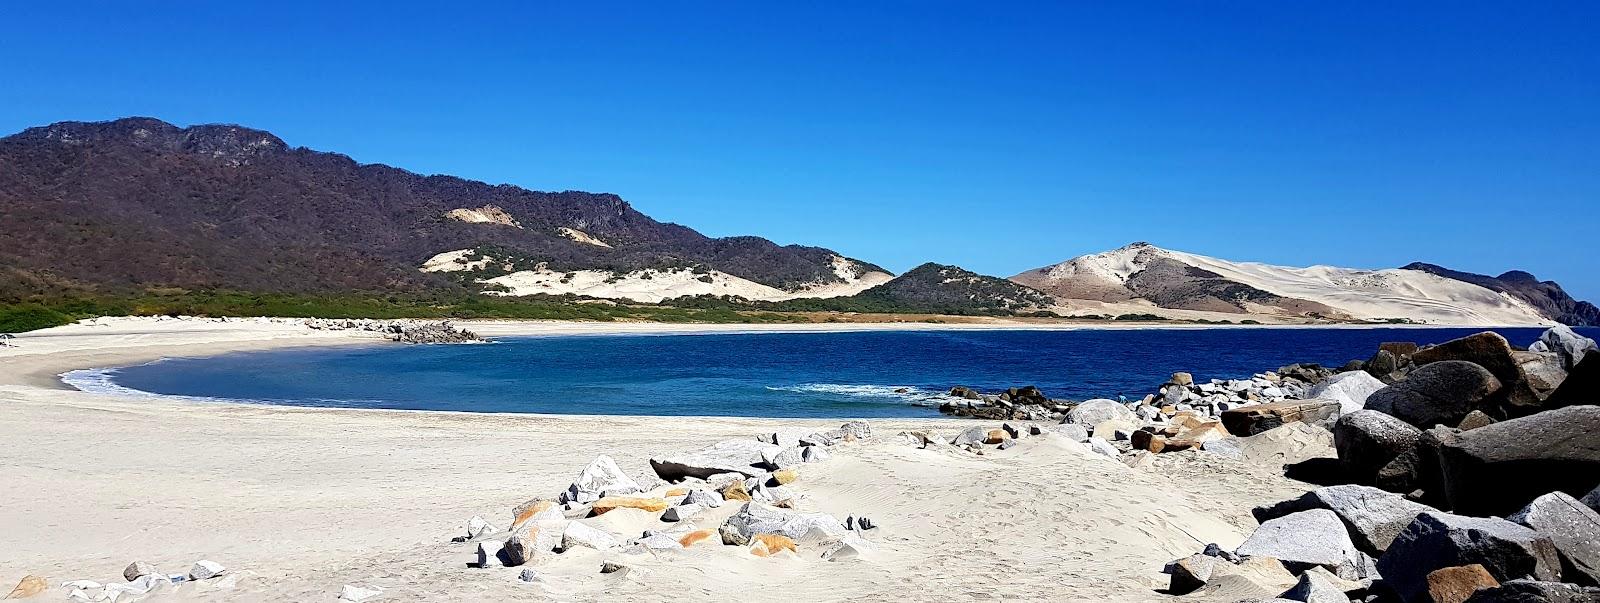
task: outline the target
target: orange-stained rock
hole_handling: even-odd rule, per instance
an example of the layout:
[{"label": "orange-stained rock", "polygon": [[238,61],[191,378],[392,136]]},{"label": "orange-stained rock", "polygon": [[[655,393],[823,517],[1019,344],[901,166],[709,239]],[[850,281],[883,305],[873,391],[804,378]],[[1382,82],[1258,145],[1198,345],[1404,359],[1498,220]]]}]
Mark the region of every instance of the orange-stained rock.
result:
[{"label": "orange-stained rock", "polygon": [[1479,589],[1498,587],[1500,583],[1480,564],[1441,568],[1430,573],[1426,577],[1429,595],[1434,603],[1463,603]]},{"label": "orange-stained rock", "polygon": [[798,471],[792,468],[787,468],[772,472],[772,480],[780,485],[785,485],[793,482],[797,480],[799,476]]},{"label": "orange-stained rock", "polygon": [[513,510],[514,518],[511,528],[513,530],[523,525],[533,517],[550,509],[555,505],[555,501],[537,498],[520,505]]},{"label": "orange-stained rock", "polygon": [[679,540],[680,545],[686,548],[696,543],[707,539],[714,535],[714,531],[709,529],[701,529],[683,535]]},{"label": "orange-stained rock", "polygon": [[1130,438],[1131,443],[1134,449],[1139,450],[1146,450],[1153,453],[1159,453],[1166,447],[1166,437],[1142,430],[1133,433]]},{"label": "orange-stained rock", "polygon": [[1202,421],[1186,428],[1178,435],[1167,440],[1165,444],[1167,450],[1180,450],[1197,447],[1206,442],[1229,437],[1229,432],[1220,421],[1212,420],[1210,421]]},{"label": "orange-stained rock", "polygon": [[19,583],[4,599],[20,599],[34,596],[43,592],[50,586],[44,577],[36,575],[26,575]]},{"label": "orange-stained rock", "polygon": [[668,497],[683,496],[687,495],[689,489],[681,487],[673,488],[666,491],[664,495]]},{"label": "orange-stained rock", "polygon": [[759,557],[768,557],[786,550],[797,553],[797,545],[793,540],[785,536],[776,534],[755,534],[752,539],[750,552]]},{"label": "orange-stained rock", "polygon": [[640,509],[650,512],[659,512],[664,510],[670,505],[664,498],[617,497],[604,497],[591,505],[592,515],[597,516],[618,508],[631,508]]},{"label": "orange-stained rock", "polygon": [[1002,443],[1009,436],[1003,429],[991,429],[986,434],[984,444],[995,445]]},{"label": "orange-stained rock", "polygon": [[724,488],[721,493],[725,500],[734,501],[750,501],[751,497],[745,488],[743,481],[735,481]]}]

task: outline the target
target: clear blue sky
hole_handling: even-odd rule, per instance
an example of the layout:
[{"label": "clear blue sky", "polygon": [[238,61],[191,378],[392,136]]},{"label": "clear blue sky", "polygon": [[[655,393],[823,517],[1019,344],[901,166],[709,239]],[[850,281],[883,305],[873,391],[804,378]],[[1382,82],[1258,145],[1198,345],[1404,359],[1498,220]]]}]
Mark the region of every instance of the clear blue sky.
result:
[{"label": "clear blue sky", "polygon": [[272,130],[290,143],[411,169],[544,188],[618,192],[647,214],[716,235],[757,234],[780,242],[823,245],[900,271],[930,259],[1001,276],[1136,240],[1233,259],[1388,268],[1418,259],[1489,274],[1518,267],[1561,282],[1581,297],[1600,300],[1600,2],[1398,4],[1385,2],[964,3],[921,2],[521,4],[453,9],[392,2],[337,7],[279,2],[249,8],[230,3],[8,3],[0,13],[0,131],[54,122],[149,115],[180,124],[231,122]]}]

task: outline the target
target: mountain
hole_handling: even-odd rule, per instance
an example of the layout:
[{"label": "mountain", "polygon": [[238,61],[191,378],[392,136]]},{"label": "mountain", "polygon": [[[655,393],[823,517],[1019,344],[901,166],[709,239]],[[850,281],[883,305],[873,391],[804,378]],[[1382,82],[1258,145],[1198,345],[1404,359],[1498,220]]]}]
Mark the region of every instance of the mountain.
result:
[{"label": "mountain", "polygon": [[1403,321],[1433,324],[1480,325],[1516,325],[1549,324],[1555,318],[1517,295],[1464,280],[1415,269],[1366,270],[1323,266],[1296,268],[1245,262],[1236,262],[1165,249],[1141,242],[1103,253],[1087,255],[1012,276],[1012,281],[1043,291],[1070,307],[1073,300],[1129,311],[1142,307],[1194,312],[1361,321]]},{"label": "mountain", "polygon": [[[652,220],[612,193],[542,192],[439,175],[427,176],[380,164],[360,164],[343,155],[294,147],[269,132],[232,125],[202,125],[183,128],[152,118],[128,118],[105,122],[61,122],[0,138],[0,300],[68,293],[126,293],[158,288],[213,289],[290,293],[491,288],[505,293],[511,286],[476,282],[524,270],[559,274],[587,271],[623,281],[649,271],[685,273],[752,284],[788,295],[849,295],[889,279],[884,269],[819,247],[781,246],[759,237],[709,238],[685,226]],[[485,275],[471,269],[440,270],[441,254],[486,254],[499,260]]]},{"label": "mountain", "polygon": [[1570,326],[1600,326],[1600,308],[1589,302],[1576,300],[1568,294],[1555,281],[1539,281],[1533,274],[1518,270],[1508,271],[1496,277],[1452,270],[1428,263],[1415,262],[1401,268],[1408,270],[1417,270],[1481,286],[1496,291],[1507,293],[1538,308],[1543,316]]},{"label": "mountain", "polygon": [[981,275],[955,266],[926,263],[882,284],[842,300],[895,308],[914,308],[918,311],[946,314],[977,314],[1010,313],[1046,309],[1054,305],[1055,300],[1041,291],[1004,279]]}]

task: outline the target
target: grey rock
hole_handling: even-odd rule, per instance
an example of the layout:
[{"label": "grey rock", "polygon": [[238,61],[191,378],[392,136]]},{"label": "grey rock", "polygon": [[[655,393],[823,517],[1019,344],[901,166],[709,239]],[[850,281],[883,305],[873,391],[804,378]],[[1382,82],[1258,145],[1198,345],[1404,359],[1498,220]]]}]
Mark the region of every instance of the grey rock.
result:
[{"label": "grey rock", "polygon": [[1063,424],[1052,428],[1054,432],[1074,442],[1084,443],[1088,441],[1091,437],[1088,430],[1085,426],[1077,424]]},{"label": "grey rock", "polygon": [[491,524],[481,516],[474,516],[468,521],[466,539],[469,540],[475,540],[489,535],[499,531],[496,527]]},{"label": "grey rock", "polygon": [[1578,497],[1593,489],[1600,472],[1600,410],[1600,406],[1584,405],[1550,410],[1459,433],[1439,446],[1438,455],[1444,495],[1455,512],[1476,515],[1503,515],[1513,513],[1534,499],[1552,491],[1560,491]]},{"label": "grey rock", "polygon": [[1250,537],[1234,551],[1239,555],[1274,557],[1292,569],[1308,569],[1312,566],[1322,566],[1343,577],[1354,575],[1360,565],[1360,553],[1350,538],[1345,526],[1335,513],[1326,509],[1316,509],[1289,514],[1262,523]]},{"label": "grey rock", "polygon": [[1333,430],[1334,442],[1341,467],[1353,479],[1362,483],[1372,483],[1380,470],[1401,455],[1415,448],[1422,431],[1397,418],[1376,410],[1362,409],[1343,416],[1336,422]]},{"label": "grey rock", "polygon": [[1387,585],[1406,601],[1419,600],[1427,595],[1426,575],[1435,569],[1480,563],[1500,582],[1529,575],[1545,581],[1559,578],[1560,565],[1556,549],[1550,540],[1523,526],[1498,518],[1476,518],[1440,513],[1428,512],[1420,515],[1394,541],[1378,561],[1378,569]]},{"label": "grey rock", "polygon": [[600,569],[600,573],[605,574],[619,574],[626,575],[630,570],[629,566],[613,561],[608,560],[603,562]]},{"label": "grey rock", "polygon": [[525,582],[532,582],[539,581],[542,579],[535,570],[531,568],[524,568],[519,574],[519,580]]},{"label": "grey rock", "polygon": [[1196,554],[1172,563],[1168,566],[1169,580],[1168,593],[1175,595],[1183,595],[1188,594],[1206,585],[1211,579],[1218,565],[1227,562],[1216,557],[1200,554]]},{"label": "grey rock", "polygon": [[715,491],[699,489],[693,489],[688,492],[682,500],[677,503],[681,506],[697,505],[703,508],[716,508],[724,504],[724,500],[721,494]]},{"label": "grey rock", "polygon": [[571,501],[590,502],[609,492],[615,495],[624,495],[642,492],[641,486],[625,473],[609,455],[599,455],[580,471],[579,476],[557,500],[563,503]]},{"label": "grey rock", "polygon": [[1363,409],[1370,395],[1386,387],[1384,383],[1366,372],[1354,371],[1336,375],[1315,385],[1305,395],[1312,399],[1330,399],[1340,402],[1342,414],[1348,414]]},{"label": "grey rock", "polygon": [[1317,567],[1303,573],[1295,585],[1280,595],[1280,598],[1305,603],[1349,603],[1350,599],[1347,595],[1340,578],[1329,573],[1321,568]]},{"label": "grey rock", "polygon": [[753,501],[773,504],[795,499],[795,494],[788,487],[770,485],[761,483],[747,489]]},{"label": "grey rock", "polygon": [[990,430],[988,427],[977,426],[966,429],[961,432],[951,440],[951,444],[957,446],[965,446],[982,445],[987,439],[987,435]]},{"label": "grey rock", "polygon": [[592,526],[576,521],[568,523],[561,536],[561,547],[563,551],[573,550],[578,547],[585,547],[600,550],[607,550],[615,547],[620,544],[619,540],[610,533]]},{"label": "grey rock", "polygon": [[1504,581],[1499,587],[1478,590],[1464,603],[1600,603],[1600,588],[1555,582],[1523,579]]},{"label": "grey rock", "polygon": [[650,459],[650,463],[660,478],[669,481],[677,481],[688,477],[705,478],[724,473],[738,473],[750,477],[764,473],[768,462],[763,457],[763,453],[778,447],[751,439],[724,440],[703,450],[676,456]]},{"label": "grey rock", "polygon": [[1443,360],[1422,366],[1414,371],[1405,379],[1370,395],[1365,407],[1394,416],[1420,428],[1427,428],[1436,425],[1455,425],[1471,411],[1490,407],[1490,397],[1501,389],[1502,383],[1490,371],[1473,363],[1459,360]]},{"label": "grey rock", "polygon": [[776,446],[762,450],[761,457],[766,468],[772,470],[776,470],[794,466],[803,463],[803,458],[800,446],[779,447]]},{"label": "grey rock", "polygon": [[747,545],[755,534],[778,534],[797,540],[808,537],[841,537],[848,531],[837,519],[822,513],[798,513],[776,508],[757,502],[749,502],[742,506],[739,511],[725,521],[719,529],[723,542],[732,545]]},{"label": "grey rock", "polygon": [[227,571],[225,567],[218,563],[207,560],[199,560],[191,568],[188,575],[189,580],[206,580],[221,575]]},{"label": "grey rock", "polygon": [[848,422],[842,425],[839,429],[856,439],[865,439],[871,436],[871,429],[869,424],[864,421],[857,420]]},{"label": "grey rock", "polygon": [[1104,439],[1097,437],[1093,437],[1088,439],[1089,448],[1094,452],[1112,459],[1117,459],[1121,454],[1114,446]]},{"label": "grey rock", "polygon": [[1557,388],[1566,378],[1570,367],[1564,366],[1561,355],[1550,352],[1527,352],[1515,351],[1513,356],[1529,385],[1537,392],[1549,392]]},{"label": "grey rock", "polygon": [[1565,570],[1563,574],[1569,581],[1581,581],[1591,584],[1600,584],[1600,514],[1563,492],[1552,492],[1536,499],[1517,513],[1509,516],[1508,520],[1528,527],[1551,540],[1561,557]]},{"label": "grey rock", "polygon": [[1530,346],[1530,351],[1546,351],[1554,353],[1560,358],[1563,368],[1570,369],[1576,365],[1588,353],[1600,350],[1600,345],[1593,339],[1580,335],[1565,325],[1557,325],[1544,332],[1535,344],[1540,349]]},{"label": "grey rock", "polygon": [[678,539],[672,535],[658,532],[648,532],[642,537],[631,541],[630,545],[644,551],[655,552],[675,550],[679,550],[683,548]]},{"label": "grey rock", "polygon": [[850,535],[846,536],[836,541],[825,543],[822,548],[821,558],[828,561],[846,561],[859,558],[863,551],[871,548],[870,544],[864,540]]},{"label": "grey rock", "polygon": [[474,567],[483,568],[487,568],[491,567],[498,562],[503,562],[504,556],[502,553],[504,543],[497,541],[485,541],[479,542],[476,551],[476,559],[473,564]]},{"label": "grey rock", "polygon": [[1399,495],[1370,487],[1358,485],[1340,485],[1320,488],[1293,499],[1266,507],[1259,507],[1253,511],[1256,519],[1263,522],[1306,510],[1325,509],[1332,511],[1346,527],[1353,543],[1362,551],[1374,555],[1379,555],[1390,546],[1394,539],[1422,513],[1437,510],[1422,504],[1410,501]]},{"label": "grey rock", "polygon": [[1080,403],[1067,413],[1065,422],[1082,425],[1091,428],[1107,421],[1129,422],[1137,425],[1139,421],[1138,417],[1124,405],[1113,400],[1105,399],[1094,399]]},{"label": "grey rock", "polygon": [[147,575],[159,574],[158,569],[151,564],[141,561],[135,561],[124,569],[123,576],[127,582],[132,582],[140,577]]},{"label": "grey rock", "polygon": [[1598,486],[1580,499],[1581,502],[1596,512],[1600,512],[1600,486]]},{"label": "grey rock", "polygon": [[1017,440],[1011,438],[1007,438],[997,445],[997,449],[1004,450],[1009,449],[1013,447],[1017,444]]},{"label": "grey rock", "polygon": [[830,458],[830,454],[824,447],[816,446],[806,446],[801,449],[802,461],[806,463],[813,463],[825,461]]}]

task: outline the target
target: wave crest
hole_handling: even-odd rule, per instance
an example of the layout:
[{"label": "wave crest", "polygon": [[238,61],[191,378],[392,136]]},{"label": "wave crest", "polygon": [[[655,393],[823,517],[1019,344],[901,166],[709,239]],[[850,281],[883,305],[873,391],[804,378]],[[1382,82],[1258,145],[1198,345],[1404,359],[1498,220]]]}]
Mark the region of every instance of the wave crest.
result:
[{"label": "wave crest", "polygon": [[805,383],[787,386],[767,386],[768,390],[808,394],[823,394],[852,397],[887,399],[892,399],[919,406],[937,406],[948,399],[947,393],[910,386],[877,385],[865,384]]}]

